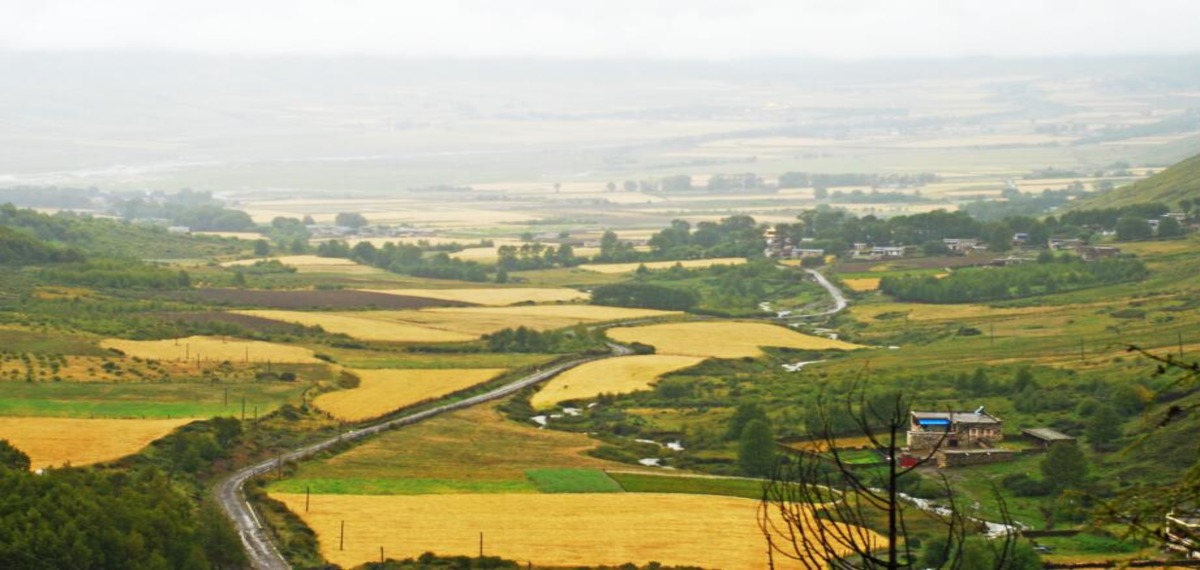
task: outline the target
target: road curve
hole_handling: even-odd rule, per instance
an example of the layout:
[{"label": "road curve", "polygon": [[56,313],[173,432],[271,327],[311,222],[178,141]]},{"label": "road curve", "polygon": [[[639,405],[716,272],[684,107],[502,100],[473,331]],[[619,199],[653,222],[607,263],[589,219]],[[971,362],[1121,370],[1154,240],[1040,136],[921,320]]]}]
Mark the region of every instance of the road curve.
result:
[{"label": "road curve", "polygon": [[821,273],[813,269],[805,268],[803,270],[815,279],[819,285],[826,289],[833,298],[835,302],[834,308],[821,312],[804,315],[796,315],[802,317],[815,317],[833,315],[843,310],[848,306],[848,302],[843,292],[839,289]]},{"label": "road curve", "polygon": [[[310,457],[343,441],[351,441],[379,433],[386,430],[419,422],[447,412],[472,406],[512,394],[524,388],[547,380],[562,372],[588,362],[608,357],[603,356],[577,359],[542,370],[480,395],[360,428],[243,468],[220,481],[214,488],[214,497],[234,526],[239,535],[252,567],[263,570],[282,570],[291,568],[275,545],[259,516],[245,496],[244,485],[248,480],[276,469],[283,463],[296,461]],[[613,343],[608,343],[615,357],[633,353],[626,347]]]}]

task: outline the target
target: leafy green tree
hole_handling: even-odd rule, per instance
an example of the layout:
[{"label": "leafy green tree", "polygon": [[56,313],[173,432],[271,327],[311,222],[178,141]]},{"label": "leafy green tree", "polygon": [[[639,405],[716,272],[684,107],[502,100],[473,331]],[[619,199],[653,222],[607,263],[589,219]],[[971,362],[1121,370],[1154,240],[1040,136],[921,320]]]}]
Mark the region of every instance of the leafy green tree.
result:
[{"label": "leafy green tree", "polygon": [[335,225],[355,229],[361,228],[369,224],[368,220],[361,213],[341,212],[335,215]]},{"label": "leafy green tree", "polygon": [[772,473],[776,459],[775,444],[773,433],[769,422],[763,419],[754,419],[746,425],[741,434],[738,447],[738,463],[744,473],[751,476],[766,476]]},{"label": "leafy green tree", "polygon": [[0,467],[23,471],[29,470],[31,463],[30,458],[21,450],[11,445],[9,441],[5,439],[0,439]]},{"label": "leafy green tree", "polygon": [[1092,448],[1098,451],[1105,451],[1113,449],[1116,441],[1121,435],[1120,426],[1121,418],[1113,406],[1108,404],[1100,404],[1088,419],[1086,429],[1086,436]]},{"label": "leafy green tree", "polygon": [[1183,229],[1180,223],[1173,217],[1168,216],[1166,217],[1160,218],[1157,232],[1157,236],[1161,238],[1171,238],[1183,235]]},{"label": "leafy green tree", "polygon": [[1144,217],[1130,216],[1124,216],[1117,220],[1115,229],[1116,233],[1116,239],[1119,241],[1128,241],[1146,239],[1153,237],[1153,230],[1148,221]]},{"label": "leafy green tree", "polygon": [[259,239],[254,242],[254,255],[259,256],[266,256],[270,254],[270,244],[264,239]]},{"label": "leafy green tree", "polygon": [[1044,479],[1061,489],[1077,488],[1087,479],[1089,468],[1088,462],[1079,446],[1072,443],[1059,443],[1051,445],[1041,465],[1041,469]]},{"label": "leafy green tree", "polygon": [[725,436],[725,440],[736,440],[740,438],[745,427],[751,422],[755,420],[760,420],[769,421],[765,411],[759,404],[752,402],[744,402],[739,404],[730,420]]}]

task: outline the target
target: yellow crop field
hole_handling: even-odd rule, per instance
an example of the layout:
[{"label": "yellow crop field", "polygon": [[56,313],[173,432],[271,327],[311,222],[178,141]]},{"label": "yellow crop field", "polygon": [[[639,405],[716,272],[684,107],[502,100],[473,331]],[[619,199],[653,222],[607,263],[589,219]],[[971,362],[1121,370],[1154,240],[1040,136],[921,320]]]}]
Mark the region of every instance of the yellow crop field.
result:
[{"label": "yellow crop field", "polygon": [[857,292],[866,292],[878,290],[881,278],[846,278],[841,281],[850,289]]},{"label": "yellow crop field", "polygon": [[851,306],[851,313],[856,319],[875,322],[878,315],[905,313],[910,321],[953,320],[986,317],[1007,317],[1048,313],[1054,311],[1053,307],[996,308],[978,304],[942,305],[911,303],[881,303],[867,305]]},{"label": "yellow crop field", "polygon": [[41,417],[0,417],[0,436],[28,455],[33,469],[57,467],[67,464],[77,466],[113,460],[135,453],[153,441],[165,436],[177,428],[195,419],[84,419]]},{"label": "yellow crop field", "polygon": [[233,261],[222,263],[223,267],[251,266],[260,261],[276,260],[285,265],[296,267],[299,273],[377,273],[383,271],[376,268],[359,264],[349,259],[322,257],[311,255],[296,255],[268,258],[259,258]]},{"label": "yellow crop field", "polygon": [[318,363],[322,362],[314,357],[312,350],[274,343],[219,337],[194,336],[185,338],[150,341],[141,341],[118,339],[105,339],[100,342],[100,347],[117,349],[129,356],[158,360],[181,360],[194,361],[198,358],[204,361],[259,362]]},{"label": "yellow crop field", "polygon": [[578,290],[566,288],[464,288],[460,289],[404,289],[376,290],[371,292],[428,298],[442,300],[464,302],[490,306],[504,306],[522,302],[545,303],[570,302],[588,299],[588,295]]},{"label": "yellow crop field", "polygon": [[402,370],[352,370],[362,381],[356,388],[326,393],[317,397],[313,404],[340,419],[348,421],[360,421],[381,416],[408,405],[449,394],[487,381],[503,373],[505,369],[439,369],[434,370],[406,369]]},{"label": "yellow crop field", "polygon": [[431,308],[420,312],[432,314],[500,315],[512,317],[542,317],[572,319],[582,322],[592,322],[662,317],[682,314],[675,311],[613,307],[595,305],[571,304],[569,305],[541,305],[477,308],[472,307],[460,308]]},{"label": "yellow crop field", "polygon": [[348,568],[379,559],[381,546],[386,557],[402,559],[430,551],[445,555],[476,555],[482,532],[484,553],[543,566],[616,565],[632,562],[641,565],[653,560],[663,564],[734,570],[760,570],[768,566],[765,542],[756,520],[757,501],[743,498],[676,494],[597,493],[585,494],[473,494],[437,495],[312,495],[305,513],[305,494],[270,493],[272,498],[282,501],[317,534],[322,555],[331,562]]},{"label": "yellow crop field", "polygon": [[638,319],[674,315],[678,313],[645,309],[633,309],[577,304],[567,305],[541,305],[497,307],[437,308],[414,311],[372,311],[369,317],[392,322],[409,323],[461,334],[481,335],[492,333],[505,328],[525,327],[540,331],[557,329],[582,324],[616,320]]},{"label": "yellow crop field", "polygon": [[698,322],[661,324],[638,327],[621,327],[608,330],[609,337],[620,342],[639,342],[655,346],[657,353],[722,358],[756,357],[763,354],[760,347],[774,347],[816,350],[850,350],[864,347],[851,343],[803,334],[781,326],[762,323],[726,321],[722,322]]},{"label": "yellow crop field", "polygon": [[716,265],[738,265],[746,262],[745,258],[714,258],[708,259],[635,263],[589,264],[579,265],[580,269],[602,273],[626,273],[636,271],[640,265],[644,265],[650,270],[668,269],[678,264],[686,268],[704,268]]},{"label": "yellow crop field", "polygon": [[626,393],[647,388],[656,379],[668,373],[690,367],[704,361],[703,357],[654,354],[605,359],[588,363],[570,370],[554,378],[532,397],[531,404],[536,409],[548,408],[566,400],[591,398],[603,393]]},{"label": "yellow crop field", "polygon": [[464,342],[474,340],[479,336],[431,328],[403,322],[390,322],[377,317],[376,313],[389,313],[385,311],[368,311],[354,314],[276,310],[245,310],[232,312],[281,321],[299,323],[306,326],[319,326],[329,332],[345,334],[358,339],[374,341],[425,343],[432,342]]}]

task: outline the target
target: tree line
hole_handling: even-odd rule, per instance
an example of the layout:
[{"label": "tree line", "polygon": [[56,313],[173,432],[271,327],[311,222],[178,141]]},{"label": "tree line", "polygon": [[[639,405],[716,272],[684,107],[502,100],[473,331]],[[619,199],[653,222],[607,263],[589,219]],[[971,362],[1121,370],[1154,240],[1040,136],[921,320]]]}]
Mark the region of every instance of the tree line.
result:
[{"label": "tree line", "polygon": [[1134,258],[1114,258],[1085,262],[1074,256],[1060,256],[1044,255],[1036,262],[1007,267],[960,269],[941,279],[926,275],[921,276],[905,275],[884,277],[880,282],[880,291],[901,300],[928,303],[956,303],[979,302],[1018,298],[1140,279],[1147,274],[1145,264]]}]

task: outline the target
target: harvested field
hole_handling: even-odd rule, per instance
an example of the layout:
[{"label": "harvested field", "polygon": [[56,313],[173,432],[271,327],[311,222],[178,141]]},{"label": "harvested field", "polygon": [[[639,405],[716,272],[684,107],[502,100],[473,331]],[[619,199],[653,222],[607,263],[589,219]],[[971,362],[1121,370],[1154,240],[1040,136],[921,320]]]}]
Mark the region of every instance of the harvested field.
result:
[{"label": "harvested field", "polygon": [[355,388],[326,393],[317,397],[314,403],[317,407],[344,421],[360,421],[382,416],[401,408],[432,398],[443,396],[490,380],[503,373],[505,369],[449,369],[429,370],[410,369],[406,370],[353,370],[361,379],[361,385]]},{"label": "harvested field", "polygon": [[236,313],[280,321],[300,323],[306,326],[319,326],[330,332],[344,334],[363,340],[389,342],[433,343],[450,342],[465,342],[476,340],[479,336],[443,330],[402,322],[390,322],[379,317],[379,312],[364,312],[360,315],[354,315],[274,310],[249,310]]},{"label": "harvested field", "polygon": [[866,292],[878,290],[881,279],[879,278],[846,278],[841,281],[850,289],[857,292]]},{"label": "harvested field", "polygon": [[[639,319],[674,315],[679,313],[642,309],[634,309],[576,304],[566,305],[540,305],[496,307],[440,308],[417,311],[375,311],[352,313],[329,314],[330,317],[341,316],[373,321],[382,326],[415,327],[434,333],[469,336],[456,337],[468,340],[506,328],[525,327],[540,331],[557,329],[582,324],[616,320]],[[327,330],[342,332],[325,326]]]},{"label": "harvested field", "polygon": [[532,397],[531,404],[536,409],[545,409],[567,400],[589,399],[603,393],[621,394],[648,388],[659,377],[674,371],[690,367],[704,361],[703,357],[664,355],[655,354],[611,358],[585,364],[570,370],[554,378]]},{"label": "harvested field", "polygon": [[964,319],[974,319],[986,317],[1007,317],[1042,314],[1055,312],[1058,308],[1050,307],[998,308],[979,304],[931,304],[909,303],[881,303],[865,305],[852,306],[850,312],[856,319],[870,322],[882,320],[892,317],[906,315],[910,321],[950,321]]},{"label": "harvested field", "polygon": [[193,336],[185,338],[151,341],[139,341],[119,339],[105,339],[100,342],[102,347],[120,350],[128,356],[159,360],[193,360],[242,362],[319,363],[323,362],[314,357],[312,350],[279,344],[230,338]]},{"label": "harvested field", "polygon": [[864,347],[851,343],[803,334],[784,327],[762,323],[727,321],[716,322],[669,323],[636,327],[621,327],[608,330],[609,337],[620,342],[639,342],[655,346],[657,353],[706,357],[727,358],[756,357],[764,354],[759,347],[775,347],[814,350],[850,350]]},{"label": "harvested field", "polygon": [[272,484],[272,491],[301,492],[309,485],[314,491],[359,494],[416,494],[425,493],[538,492],[527,478],[528,471],[542,469],[600,470],[632,467],[590,457],[584,453],[600,443],[583,434],[539,429],[532,422],[521,423],[505,419],[497,409],[498,403],[456,411],[400,430],[386,432],[334,457],[303,463],[294,477]]},{"label": "harvested field", "polygon": [[[795,442],[783,444],[784,446],[793,449],[817,453],[823,453],[830,450],[829,442],[823,439]],[[833,443],[837,449],[848,449],[871,448],[874,446],[868,437],[864,436],[854,437],[836,438]]]},{"label": "harvested field", "polygon": [[352,290],[262,290],[218,289],[214,288],[188,291],[178,297],[184,299],[225,305],[249,307],[263,307],[275,309],[345,309],[364,308],[387,309],[418,309],[430,307],[467,306],[469,302],[437,298]]},{"label": "harvested field", "polygon": [[[675,494],[597,493],[370,496],[354,495],[314,495],[305,513],[305,494],[274,494],[316,532],[324,558],[347,568],[378,559],[380,546],[388,557],[401,559],[432,551],[445,555],[473,555],[479,551],[479,533],[483,533],[485,554],[531,562],[539,566],[618,565],[628,562],[643,564],[653,560],[666,565],[688,565],[729,570],[758,570],[767,567],[764,541],[756,520],[757,501],[742,498]],[[344,549],[339,547],[339,540],[344,537]]]},{"label": "harvested field", "polygon": [[539,303],[551,303],[584,301],[590,298],[587,294],[574,289],[564,288],[464,288],[462,289],[401,289],[372,291],[374,293],[449,301],[465,304],[473,304],[491,306],[503,306],[526,302]]},{"label": "harvested field", "polygon": [[746,262],[745,258],[715,258],[709,259],[636,263],[590,264],[579,265],[580,269],[602,273],[629,273],[637,270],[639,266],[644,265],[650,270],[668,269],[678,264],[686,268],[704,268],[716,265],[738,265]]},{"label": "harvested field", "polygon": [[299,273],[382,273],[382,269],[359,264],[352,260],[343,258],[320,257],[315,255],[296,255],[290,256],[248,259],[227,262],[220,264],[224,267],[250,266],[260,261],[276,260],[285,265],[296,267]]},{"label": "harvested field", "polygon": [[78,466],[114,460],[137,452],[153,441],[194,420],[190,419],[154,419],[150,420],[49,418],[45,417],[0,417],[0,439],[5,439],[31,457],[31,469],[57,467],[67,464]]}]

